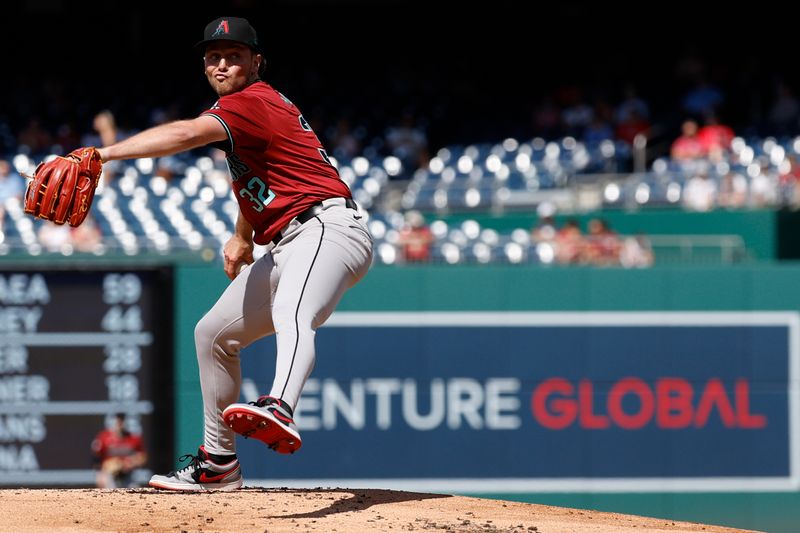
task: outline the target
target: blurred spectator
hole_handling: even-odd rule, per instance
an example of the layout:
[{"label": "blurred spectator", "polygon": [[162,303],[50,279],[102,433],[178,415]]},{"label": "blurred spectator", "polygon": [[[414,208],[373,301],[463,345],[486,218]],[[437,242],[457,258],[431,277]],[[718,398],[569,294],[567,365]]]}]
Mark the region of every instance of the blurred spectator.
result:
[{"label": "blurred spectator", "polygon": [[25,180],[21,177],[7,160],[0,159],[0,208],[9,198],[16,198],[21,199],[24,194],[26,184]]},{"label": "blurred spectator", "polygon": [[425,130],[419,126],[416,116],[409,110],[405,110],[400,121],[397,125],[388,128],[386,135],[386,142],[392,154],[402,162],[404,169],[411,172],[428,164],[429,157],[427,136]]},{"label": "blurred spectator", "polygon": [[[15,171],[8,161],[0,159],[0,234],[4,231],[5,209],[6,202],[10,199],[14,198],[21,200],[25,191],[26,184],[22,177]],[[0,243],[4,239],[0,235]]]},{"label": "blurred spectator", "polygon": [[639,234],[625,237],[622,242],[619,254],[619,260],[621,265],[625,268],[645,268],[654,265],[655,257],[650,240],[644,234]]},{"label": "blurred spectator", "polygon": [[0,201],[4,201],[9,198],[22,196],[25,188],[25,182],[18,172],[12,166],[9,161],[0,158]]},{"label": "blurred spectator", "polygon": [[779,168],[779,187],[781,194],[781,203],[784,205],[794,209],[800,208],[800,165],[796,155],[790,154]]},{"label": "blurred spectator", "polygon": [[642,134],[649,138],[650,129],[651,125],[645,116],[639,114],[639,111],[632,109],[622,121],[618,122],[615,132],[616,138],[632,146],[635,138],[638,134]]},{"label": "blurred spectator", "polygon": [[595,115],[594,109],[583,98],[582,90],[576,87],[571,91],[572,101],[562,109],[561,117],[564,125],[564,133],[577,138],[581,138],[585,129],[591,122]]},{"label": "blurred spectator", "polygon": [[411,210],[405,214],[405,223],[399,234],[399,243],[402,249],[403,259],[407,262],[427,262],[430,258],[430,248],[435,239],[433,234],[425,222],[423,215],[419,211]]},{"label": "blurred spectator", "polygon": [[791,135],[798,131],[798,122],[800,119],[800,103],[794,94],[790,86],[780,80],[776,85],[775,91],[776,93],[775,98],[769,110],[768,117],[768,131],[764,133],[771,135]]},{"label": "blurred spectator", "polygon": [[718,113],[725,100],[725,96],[721,90],[710,82],[704,75],[684,95],[681,103],[683,110],[691,116],[701,117],[706,115]]},{"label": "blurred spectator", "polygon": [[581,262],[583,253],[584,243],[584,238],[577,219],[569,219],[565,223],[556,233],[555,242],[555,258],[557,263],[562,264],[576,264]]},{"label": "blurred spectator", "polygon": [[134,470],[145,465],[147,456],[141,436],[128,430],[125,425],[125,413],[117,413],[114,417],[112,426],[99,432],[91,443],[92,456],[96,471],[96,484],[98,488],[124,488],[133,486],[132,474]]},{"label": "blurred spectator", "polygon": [[81,136],[73,123],[69,122],[60,125],[53,143],[61,150],[54,149],[53,152],[59,152],[62,154],[66,154],[80,147],[81,147]]},{"label": "blurred spectator", "polygon": [[[155,168],[153,174],[164,178],[168,181],[172,180],[175,176],[181,176],[185,172],[186,166],[178,155],[169,155],[155,158]],[[178,120],[180,115],[177,105],[174,103],[168,106],[154,109],[150,115],[150,126],[155,126]],[[108,163],[111,168],[104,167],[104,173],[111,174],[111,169],[115,173],[122,167],[121,162],[115,160]],[[130,135],[121,134],[115,124],[112,123],[115,139],[119,140]],[[110,118],[113,123],[113,116],[109,111],[100,114]],[[100,126],[101,135],[106,126],[101,123]],[[114,176],[109,175],[108,180]],[[105,141],[103,145],[106,146]]]},{"label": "blurred spectator", "polygon": [[534,243],[549,242],[554,241],[557,233],[554,218],[556,208],[551,202],[542,202],[537,207],[538,220],[531,231],[531,237]]},{"label": "blurred spectator", "polygon": [[328,144],[331,148],[331,155],[341,161],[349,161],[361,153],[361,142],[358,137],[352,130],[350,120],[346,117],[340,117],[336,124],[335,129],[328,134]]},{"label": "blurred spectator", "polygon": [[225,179],[228,179],[229,173],[228,164],[226,154],[222,149],[212,148],[210,154],[213,164],[213,168],[212,172],[221,173]]},{"label": "blurred spectator", "polygon": [[722,154],[729,151],[731,143],[734,138],[734,132],[732,128],[726,125],[721,123],[717,115],[713,113],[709,113],[705,118],[703,126],[697,131],[697,137],[701,144],[706,155],[715,160],[719,160]]},{"label": "blurred spectator", "polygon": [[20,148],[20,150],[34,156],[51,152],[52,138],[49,132],[42,126],[41,121],[38,117],[33,117],[28,120],[27,125],[21,130],[17,137],[17,142]]},{"label": "blurred spectator", "polygon": [[540,136],[548,140],[561,136],[561,113],[559,108],[555,103],[551,95],[547,95],[534,110],[532,119],[535,136]]},{"label": "blurred spectator", "polygon": [[639,120],[648,121],[650,117],[650,109],[648,103],[638,96],[635,86],[628,84],[623,91],[623,100],[616,106],[614,120],[618,124],[631,120],[634,116]]},{"label": "blurred spectator", "polygon": [[583,141],[589,144],[598,144],[605,140],[609,140],[614,138],[614,131],[609,123],[605,121],[599,116],[595,115],[583,131]]},{"label": "blurred spectator", "polygon": [[109,110],[104,110],[95,115],[92,122],[93,131],[85,133],[81,139],[81,144],[85,146],[106,146],[112,144],[117,141],[118,132],[116,122],[113,113]]},{"label": "blurred spectator", "polygon": [[[178,155],[169,155],[156,158],[156,167],[154,171],[154,175],[162,177],[169,181],[176,177],[179,177],[184,175],[187,166]],[[116,163],[112,161],[108,163]]]},{"label": "blurred spectator", "polygon": [[592,218],[588,224],[588,232],[584,249],[584,262],[594,265],[601,266],[605,266],[618,265],[621,246],[620,240],[617,234],[613,231],[605,220],[600,218]]},{"label": "blurred spectator", "polygon": [[750,206],[759,208],[777,205],[779,200],[778,191],[779,178],[777,173],[770,165],[769,158],[761,155],[755,162],[761,167],[757,174],[751,175],[750,188]]},{"label": "blurred spectator", "polygon": [[697,211],[709,211],[713,209],[716,201],[717,191],[717,187],[715,181],[710,178],[707,172],[699,172],[691,177],[686,183],[682,195],[683,204],[688,210]]},{"label": "blurred spectator", "polygon": [[726,208],[738,208],[743,207],[747,204],[748,186],[747,178],[739,172],[730,171],[720,179],[717,197],[717,205]]},{"label": "blurred spectator", "polygon": [[66,252],[71,253],[73,250],[71,227],[67,224],[58,225],[48,221],[42,221],[37,234],[39,242],[44,249],[52,253],[62,253]]},{"label": "blurred spectator", "polygon": [[[93,128],[96,134],[89,134],[84,136],[81,140],[82,146],[108,146],[122,139],[114,116],[110,110],[104,110],[95,115],[93,122]],[[122,167],[122,161],[115,160],[103,164],[103,176],[104,183],[110,183]]]},{"label": "blurred spectator", "polygon": [[692,119],[688,119],[683,122],[681,129],[681,135],[672,142],[670,154],[673,159],[679,161],[690,161],[705,157],[705,152],[704,147],[698,136],[698,125],[696,121]]},{"label": "blurred spectator", "polygon": [[150,118],[149,125],[150,127],[163,124],[177,120],[181,118],[181,115],[178,104],[174,102],[164,107],[155,107],[150,113]]},{"label": "blurred spectator", "polygon": [[76,251],[87,253],[95,253],[102,244],[102,234],[95,220],[90,212],[82,224],[71,229],[71,241]]}]

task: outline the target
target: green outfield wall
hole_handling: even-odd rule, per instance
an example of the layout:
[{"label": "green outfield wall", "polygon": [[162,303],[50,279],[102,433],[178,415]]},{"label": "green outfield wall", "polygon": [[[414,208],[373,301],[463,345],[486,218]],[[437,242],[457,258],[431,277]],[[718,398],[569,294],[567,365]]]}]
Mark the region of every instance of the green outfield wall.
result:
[{"label": "green outfield wall", "polygon": [[[376,266],[361,283],[347,294],[339,306],[338,311],[561,311],[580,312],[620,311],[800,311],[800,263],[780,263],[725,267],[661,267],[645,270],[495,266],[436,266],[412,268]],[[469,493],[478,496],[655,516],[667,519],[704,522],[777,532],[797,531],[800,523],[800,492],[723,492],[680,493]],[[177,266],[175,279],[176,345],[175,369],[176,389],[176,454],[195,449],[202,436],[202,407],[193,341],[193,326],[211,306],[229,282],[218,265]],[[763,247],[763,253],[771,253],[775,243]]]}]

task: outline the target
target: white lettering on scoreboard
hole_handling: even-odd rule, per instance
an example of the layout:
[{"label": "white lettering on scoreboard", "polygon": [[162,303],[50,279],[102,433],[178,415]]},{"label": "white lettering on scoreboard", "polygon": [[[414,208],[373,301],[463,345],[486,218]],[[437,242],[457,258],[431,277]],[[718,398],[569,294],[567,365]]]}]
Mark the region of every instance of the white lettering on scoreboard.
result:
[{"label": "white lettering on scoreboard", "polygon": [[[45,445],[53,438],[52,448],[68,434],[48,432],[48,423],[54,424],[61,416],[104,416],[84,442],[77,444],[80,455],[76,463],[86,470],[92,437],[120,411],[127,412],[126,425],[130,431],[141,432],[141,415],[152,413],[152,403],[140,401],[140,372],[142,368],[142,347],[152,343],[152,335],[144,330],[141,303],[143,283],[135,273],[108,273],[102,276],[102,286],[86,289],[86,299],[95,297],[93,293],[101,294],[102,301],[95,303],[104,311],[97,322],[83,323],[73,331],[51,331],[51,326],[42,331],[42,323],[53,323],[67,315],[74,324],[76,311],[64,302],[60,305],[47,280],[48,273],[0,273],[0,412],[0,484],[19,478],[14,473],[40,471],[36,477],[43,484],[60,484],[58,471],[65,471],[62,466],[54,466],[50,476],[37,455],[37,445]],[[84,350],[82,362],[90,358],[105,378],[90,386],[59,370],[65,362],[58,361],[59,349]],[[104,397],[87,400],[78,393],[84,389],[105,391]],[[60,383],[58,389],[63,397],[54,397],[51,381]],[[81,479],[93,479],[89,469]],[[63,431],[66,423],[58,426]]]}]

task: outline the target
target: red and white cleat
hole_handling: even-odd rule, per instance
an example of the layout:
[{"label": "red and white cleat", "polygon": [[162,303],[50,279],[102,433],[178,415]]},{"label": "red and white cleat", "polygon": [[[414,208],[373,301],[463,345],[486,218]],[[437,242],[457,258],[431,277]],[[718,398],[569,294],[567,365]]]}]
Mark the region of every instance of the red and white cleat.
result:
[{"label": "red and white cleat", "polygon": [[222,416],[226,424],[235,432],[247,438],[252,438],[262,441],[269,447],[279,453],[286,454],[294,453],[303,443],[296,425],[293,420],[291,408],[284,401],[268,396],[262,396],[256,402],[232,404],[225,409]]}]

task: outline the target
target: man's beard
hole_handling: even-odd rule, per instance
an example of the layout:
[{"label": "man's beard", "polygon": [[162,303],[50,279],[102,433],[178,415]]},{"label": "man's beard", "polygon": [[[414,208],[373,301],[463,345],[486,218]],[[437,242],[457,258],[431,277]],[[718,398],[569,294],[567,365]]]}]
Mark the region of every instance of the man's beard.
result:
[{"label": "man's beard", "polygon": [[229,78],[222,82],[218,81],[212,77],[208,80],[215,92],[220,96],[225,96],[240,91],[255,81],[257,78],[247,81],[232,80]]}]

